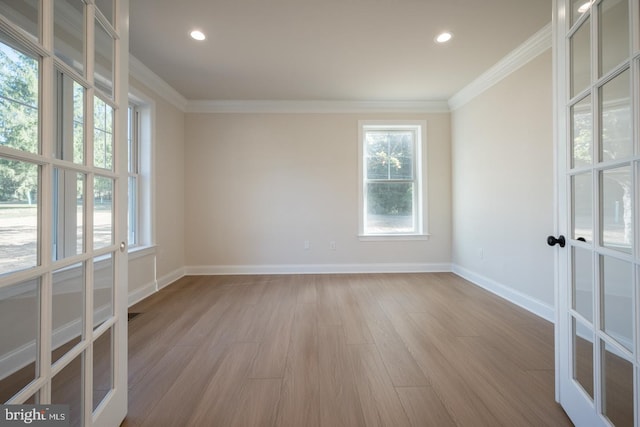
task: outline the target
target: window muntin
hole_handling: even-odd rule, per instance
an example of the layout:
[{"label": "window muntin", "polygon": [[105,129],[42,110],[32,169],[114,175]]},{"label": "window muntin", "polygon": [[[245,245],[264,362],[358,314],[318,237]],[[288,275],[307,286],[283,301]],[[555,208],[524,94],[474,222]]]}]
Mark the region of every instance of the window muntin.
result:
[{"label": "window muntin", "polygon": [[422,148],[425,125],[413,123],[394,124],[382,123],[361,123],[360,129],[361,177],[361,197],[360,234],[364,236],[402,236],[423,234],[422,207],[422,173]]}]

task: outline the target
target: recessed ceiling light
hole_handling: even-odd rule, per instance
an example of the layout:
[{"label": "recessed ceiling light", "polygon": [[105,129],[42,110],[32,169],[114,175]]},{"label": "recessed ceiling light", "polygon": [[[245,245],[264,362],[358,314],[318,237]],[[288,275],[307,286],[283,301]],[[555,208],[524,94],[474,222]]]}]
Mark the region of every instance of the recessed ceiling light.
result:
[{"label": "recessed ceiling light", "polygon": [[191,30],[190,36],[194,39],[198,41],[202,41],[206,39],[206,36],[201,31],[197,30],[193,30],[192,32]]},{"label": "recessed ceiling light", "polygon": [[453,36],[451,33],[447,32],[443,32],[436,37],[436,42],[440,43],[444,43],[450,41]]}]

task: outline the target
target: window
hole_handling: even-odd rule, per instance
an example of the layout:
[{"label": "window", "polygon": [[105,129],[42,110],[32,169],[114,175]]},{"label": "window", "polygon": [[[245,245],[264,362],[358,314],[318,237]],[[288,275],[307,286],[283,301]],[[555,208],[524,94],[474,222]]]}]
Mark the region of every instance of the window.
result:
[{"label": "window", "polygon": [[127,146],[128,158],[128,247],[134,251],[152,247],[154,243],[152,197],[153,193],[152,184],[153,147],[152,140],[152,134],[154,115],[154,102],[132,88],[128,110],[128,142]]},{"label": "window", "polygon": [[139,162],[139,112],[135,105],[130,105],[128,109],[128,208],[128,238],[129,246],[136,246],[138,243],[138,238],[139,208],[138,204],[139,184],[139,173],[140,169]]},{"label": "window", "polygon": [[359,125],[360,233],[360,237],[387,237],[422,238],[426,237],[423,203],[424,188],[422,175],[424,146],[426,137],[426,121],[409,121],[405,122],[391,121],[360,121]]}]

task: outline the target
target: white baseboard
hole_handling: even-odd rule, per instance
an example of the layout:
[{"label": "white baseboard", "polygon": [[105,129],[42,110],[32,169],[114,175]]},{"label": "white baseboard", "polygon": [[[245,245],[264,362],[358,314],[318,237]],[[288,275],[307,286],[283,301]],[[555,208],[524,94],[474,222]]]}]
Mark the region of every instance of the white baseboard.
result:
[{"label": "white baseboard", "polygon": [[185,268],[179,268],[157,279],[157,289],[159,290],[163,288],[180,279],[185,276]]},{"label": "white baseboard", "polygon": [[153,281],[141,287],[130,292],[129,291],[128,298],[128,306],[130,307],[140,301],[156,292],[158,288],[156,281]]},{"label": "white baseboard", "polygon": [[506,285],[499,283],[494,280],[481,275],[458,265],[452,264],[452,271],[453,273],[498,296],[529,311],[534,314],[545,319],[551,323],[555,323],[555,311],[554,307],[520,292]]},{"label": "white baseboard", "polygon": [[247,265],[193,266],[185,267],[185,275],[245,275],[260,274],[264,275],[273,274],[338,274],[361,273],[403,273],[426,272],[451,272],[451,264],[447,263],[379,263],[375,264],[317,264],[305,265],[301,264],[287,265]]}]

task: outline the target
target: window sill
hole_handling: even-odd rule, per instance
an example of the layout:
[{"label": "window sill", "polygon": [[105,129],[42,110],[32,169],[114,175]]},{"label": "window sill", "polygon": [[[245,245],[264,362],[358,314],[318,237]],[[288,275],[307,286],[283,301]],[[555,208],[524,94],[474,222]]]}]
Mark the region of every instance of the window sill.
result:
[{"label": "window sill", "polygon": [[358,235],[359,241],[415,241],[424,241],[429,240],[430,234],[397,234],[395,235]]},{"label": "window sill", "polygon": [[129,249],[128,254],[128,259],[133,260],[147,256],[152,255],[156,253],[156,245],[150,245],[146,246],[134,246]]}]

